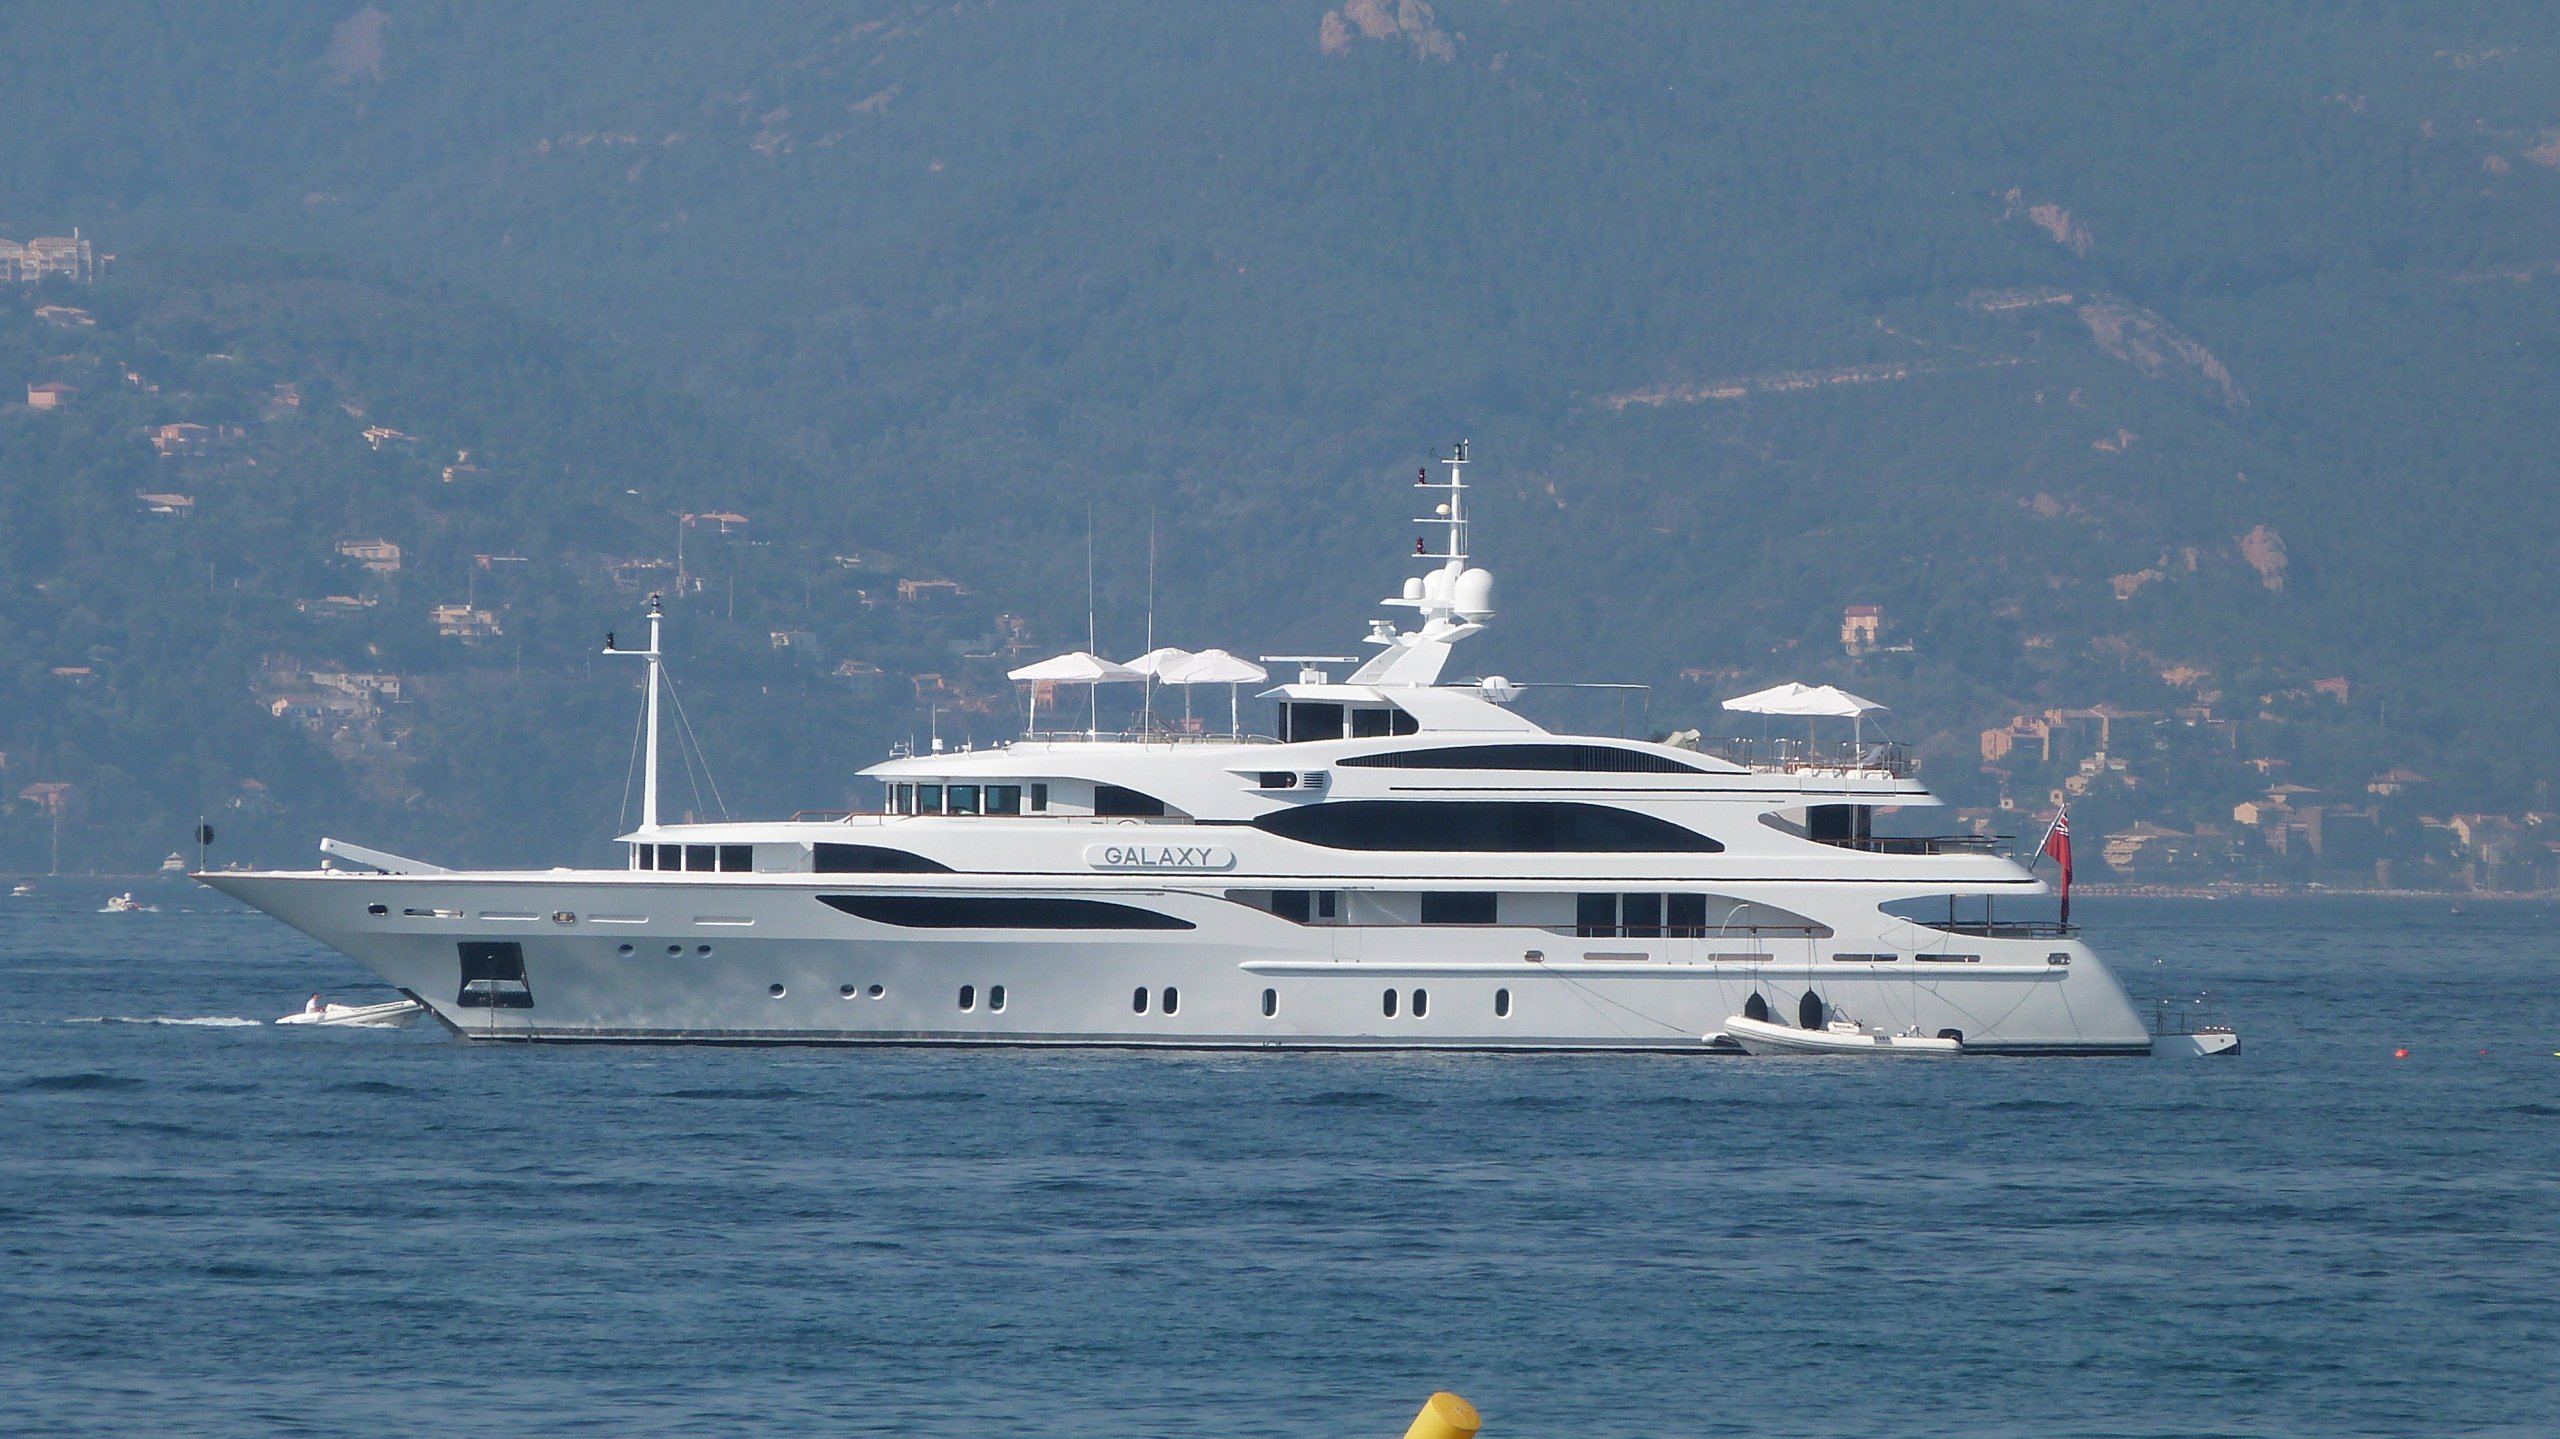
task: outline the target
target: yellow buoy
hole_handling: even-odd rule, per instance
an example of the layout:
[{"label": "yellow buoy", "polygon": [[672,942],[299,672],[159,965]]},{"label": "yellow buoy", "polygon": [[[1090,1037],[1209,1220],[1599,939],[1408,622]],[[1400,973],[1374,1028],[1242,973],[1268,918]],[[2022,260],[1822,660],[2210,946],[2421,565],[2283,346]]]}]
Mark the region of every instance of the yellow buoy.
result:
[{"label": "yellow buoy", "polygon": [[1405,1439],[1473,1439],[1482,1424],[1477,1410],[1465,1399],[1451,1392],[1441,1391],[1431,1396],[1406,1432]]}]

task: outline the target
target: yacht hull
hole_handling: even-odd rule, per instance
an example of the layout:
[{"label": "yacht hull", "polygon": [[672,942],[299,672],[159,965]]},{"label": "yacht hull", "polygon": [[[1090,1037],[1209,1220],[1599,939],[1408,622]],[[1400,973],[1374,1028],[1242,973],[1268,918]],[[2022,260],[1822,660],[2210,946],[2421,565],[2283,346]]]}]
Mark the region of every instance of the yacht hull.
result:
[{"label": "yacht hull", "polygon": [[[1880,1025],[1962,1030],[1968,1054],[2141,1055],[2152,1038],[2109,971],[2077,940],[1951,937],[1866,913],[1868,935],[1828,939],[1715,937],[1586,939],[1545,927],[1302,925],[1238,905],[1211,888],[1135,884],[1107,894],[1187,923],[1183,930],[1010,930],[901,928],[849,915],[820,897],[920,892],[833,876],[695,876],[604,871],[507,874],[374,875],[323,871],[199,876],[354,959],[419,1001],[453,1033],[475,1041],[1713,1052],[1703,1039],[1757,995],[1768,1009],[1794,1015],[1810,996]],[[1843,962],[1832,955],[1901,945],[1893,962]],[[1824,895],[1772,893],[1772,900],[1815,913]],[[473,988],[495,953],[506,975]],[[1006,894],[1056,893],[1017,883]]]}]

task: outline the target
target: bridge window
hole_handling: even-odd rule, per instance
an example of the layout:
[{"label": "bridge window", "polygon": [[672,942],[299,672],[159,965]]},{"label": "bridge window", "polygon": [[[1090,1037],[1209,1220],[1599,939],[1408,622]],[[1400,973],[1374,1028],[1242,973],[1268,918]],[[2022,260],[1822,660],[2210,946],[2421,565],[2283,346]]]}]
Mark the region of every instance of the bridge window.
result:
[{"label": "bridge window", "polygon": [[985,814],[1018,814],[1022,812],[1023,787],[1017,785],[990,785],[985,788]]},{"label": "bridge window", "polygon": [[974,815],[979,811],[980,789],[978,785],[952,785],[946,789],[946,808],[948,813],[956,815]]},{"label": "bridge window", "polygon": [[916,801],[915,814],[939,814],[943,812],[943,790],[941,785],[919,785],[915,787]]},{"label": "bridge window", "polygon": [[1281,733],[1279,737],[1283,742],[1310,742],[1343,738],[1344,707],[1341,703],[1301,701],[1287,701],[1279,707]]},{"label": "bridge window", "polygon": [[1581,802],[1348,800],[1309,805],[1256,817],[1254,826],[1274,835],[1335,849],[1373,851],[1508,852],[1648,852],[1717,853],[1725,847],[1712,838],[1651,815]]}]

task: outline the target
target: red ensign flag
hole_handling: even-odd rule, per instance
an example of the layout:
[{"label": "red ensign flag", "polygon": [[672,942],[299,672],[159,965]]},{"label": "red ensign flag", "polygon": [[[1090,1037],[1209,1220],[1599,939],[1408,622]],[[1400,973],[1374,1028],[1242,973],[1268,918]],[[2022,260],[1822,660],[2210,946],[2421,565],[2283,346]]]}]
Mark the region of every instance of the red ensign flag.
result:
[{"label": "red ensign flag", "polygon": [[2041,847],[2041,854],[2056,858],[2060,873],[2060,919],[2066,926],[2069,922],[2070,894],[2073,872],[2071,840],[2066,809],[2059,812]]}]

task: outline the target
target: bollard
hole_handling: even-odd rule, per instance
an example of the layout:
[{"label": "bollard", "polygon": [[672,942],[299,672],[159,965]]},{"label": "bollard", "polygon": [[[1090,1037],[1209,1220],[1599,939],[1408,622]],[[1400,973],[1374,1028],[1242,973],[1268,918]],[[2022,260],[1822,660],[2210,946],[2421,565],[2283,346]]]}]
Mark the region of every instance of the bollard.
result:
[{"label": "bollard", "polygon": [[1406,1432],[1405,1439],[1474,1439],[1481,1425],[1480,1415],[1469,1402],[1454,1393],[1442,1391],[1431,1396]]}]

